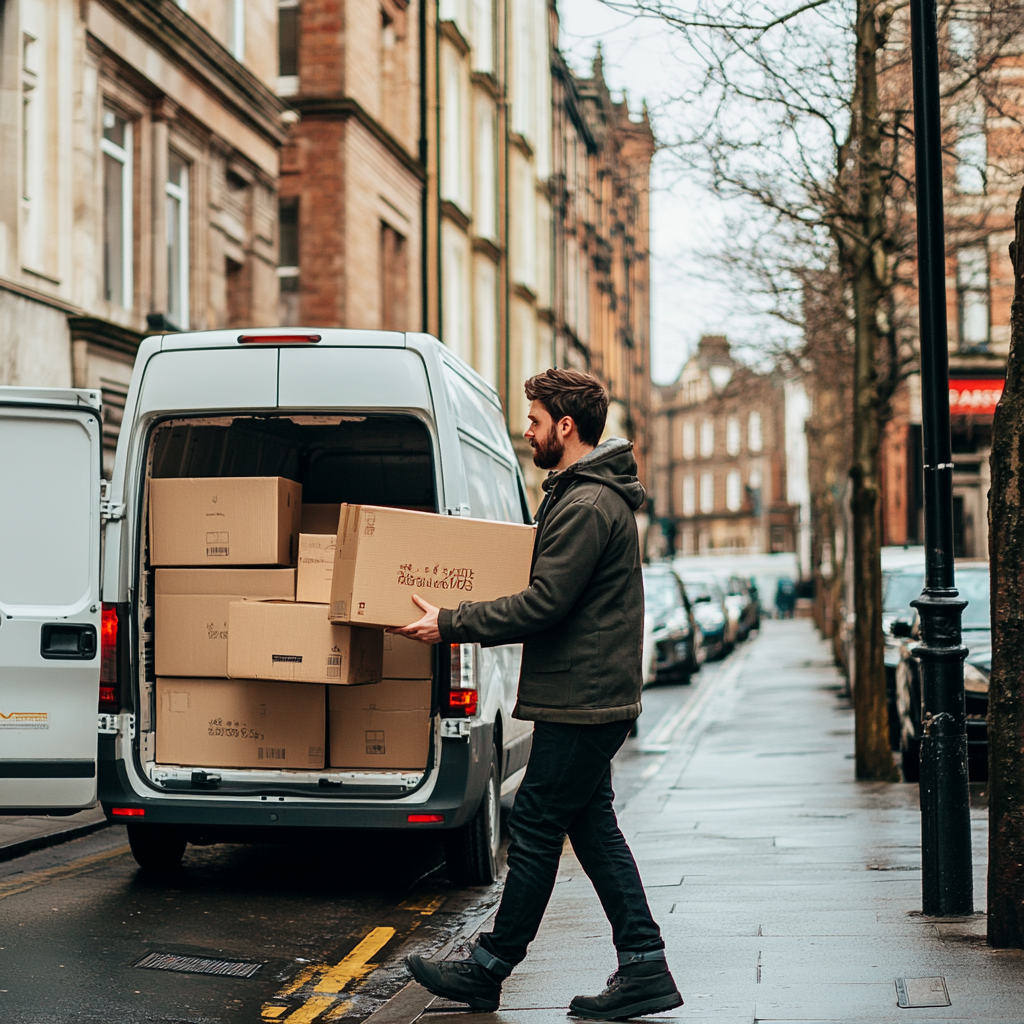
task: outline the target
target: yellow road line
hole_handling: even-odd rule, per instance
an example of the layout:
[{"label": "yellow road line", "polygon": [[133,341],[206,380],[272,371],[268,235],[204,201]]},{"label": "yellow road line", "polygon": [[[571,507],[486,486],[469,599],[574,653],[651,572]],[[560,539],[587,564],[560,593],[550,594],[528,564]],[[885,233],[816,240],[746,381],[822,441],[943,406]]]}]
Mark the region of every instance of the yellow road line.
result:
[{"label": "yellow road line", "polygon": [[423,916],[430,916],[438,909],[447,897],[447,893],[436,894],[432,893],[426,893],[417,897],[413,897],[399,904],[399,909],[416,912]]},{"label": "yellow road line", "polygon": [[335,995],[314,995],[307,999],[305,1003],[297,1009],[285,1019],[288,1024],[311,1024],[319,1016],[332,1007],[335,1001]]},{"label": "yellow road line", "polygon": [[108,851],[82,858],[65,865],[60,865],[34,872],[19,875],[6,881],[0,881],[0,900],[18,894],[47,883],[81,874],[96,869],[105,862],[126,855],[130,850],[130,846],[124,845]]},{"label": "yellow road line", "polygon": [[316,993],[341,993],[348,983],[362,977],[375,966],[367,962],[396,934],[394,927],[377,927],[372,930],[345,958],[327,972],[315,988]]}]

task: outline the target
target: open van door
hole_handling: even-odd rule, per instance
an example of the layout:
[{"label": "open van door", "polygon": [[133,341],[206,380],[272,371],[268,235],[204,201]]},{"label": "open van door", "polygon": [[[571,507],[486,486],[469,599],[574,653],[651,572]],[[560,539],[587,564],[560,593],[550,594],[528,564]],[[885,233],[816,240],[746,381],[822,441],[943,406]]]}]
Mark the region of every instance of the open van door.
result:
[{"label": "open van door", "polygon": [[91,806],[96,798],[97,705],[100,673],[100,488],[102,448],[101,397],[97,390],[0,387],[0,813],[69,812]]}]

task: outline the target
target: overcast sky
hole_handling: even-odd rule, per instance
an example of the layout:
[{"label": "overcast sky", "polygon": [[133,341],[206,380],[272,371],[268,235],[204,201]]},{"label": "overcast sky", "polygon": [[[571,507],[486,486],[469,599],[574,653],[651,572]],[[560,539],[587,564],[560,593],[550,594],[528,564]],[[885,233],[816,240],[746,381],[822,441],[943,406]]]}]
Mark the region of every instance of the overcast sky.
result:
[{"label": "overcast sky", "polygon": [[[723,209],[714,198],[676,172],[670,153],[656,154],[652,175],[651,218],[652,281],[652,377],[661,384],[673,380],[702,333],[724,333],[741,346],[764,325],[739,310],[728,286],[705,279],[698,252],[717,246],[723,231]],[[668,102],[688,74],[685,53],[679,52],[678,37],[656,21],[633,19],[613,11],[598,0],[557,0],[561,21],[561,49],[574,70],[587,76],[598,41],[603,46],[605,78],[614,95],[625,89],[631,110],[639,111],[644,98],[650,107],[655,134],[670,137],[674,119],[685,116],[679,107]]]}]

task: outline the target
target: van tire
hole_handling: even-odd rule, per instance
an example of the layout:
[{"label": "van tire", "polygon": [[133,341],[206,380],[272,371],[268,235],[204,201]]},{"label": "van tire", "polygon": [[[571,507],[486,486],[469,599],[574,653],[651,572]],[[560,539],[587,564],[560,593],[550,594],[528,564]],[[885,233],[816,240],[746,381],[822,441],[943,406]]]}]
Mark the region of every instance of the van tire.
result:
[{"label": "van tire", "polygon": [[187,843],[185,835],[178,829],[172,826],[127,824],[129,846],[138,865],[145,873],[155,876],[167,875],[174,872],[179,868]]},{"label": "van tire", "polygon": [[461,828],[445,833],[445,852],[448,876],[451,882],[459,885],[479,886],[492,884],[497,876],[497,858],[500,841],[501,826],[500,817],[500,779],[499,758],[497,748],[493,746],[486,787],[479,806],[471,821]]}]

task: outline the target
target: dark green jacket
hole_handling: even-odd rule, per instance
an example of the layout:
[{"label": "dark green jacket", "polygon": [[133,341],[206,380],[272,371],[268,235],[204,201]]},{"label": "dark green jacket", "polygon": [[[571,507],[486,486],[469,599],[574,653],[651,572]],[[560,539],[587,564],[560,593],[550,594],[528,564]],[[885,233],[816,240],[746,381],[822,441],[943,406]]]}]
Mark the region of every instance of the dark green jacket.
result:
[{"label": "dark green jacket", "polygon": [[643,589],[638,534],[634,513],[645,501],[644,489],[637,480],[631,441],[613,437],[564,471],[551,474],[542,485],[547,494],[539,510],[530,585],[518,594],[488,602],[463,602],[458,609],[441,609],[438,626],[444,642],[496,644],[523,642],[523,658],[515,718],[588,725],[635,718],[640,714]]}]

